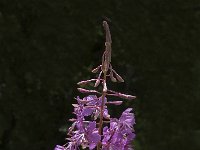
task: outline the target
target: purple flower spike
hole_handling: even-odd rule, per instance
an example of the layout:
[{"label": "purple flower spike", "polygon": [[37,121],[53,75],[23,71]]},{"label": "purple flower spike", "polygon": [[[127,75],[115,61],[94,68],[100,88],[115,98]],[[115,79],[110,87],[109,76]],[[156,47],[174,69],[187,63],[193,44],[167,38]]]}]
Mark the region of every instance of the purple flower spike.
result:
[{"label": "purple flower spike", "polygon": [[[82,149],[97,150],[133,150],[131,144],[135,137],[133,126],[135,122],[134,114],[131,112],[132,108],[126,109],[122,114],[119,119],[111,117],[109,113],[109,108],[111,104],[116,106],[120,105],[124,102],[118,99],[119,98],[131,100],[136,98],[135,96],[124,94],[110,90],[107,83],[108,79],[115,83],[120,82],[124,82],[123,78],[114,70],[111,64],[111,53],[112,49],[111,45],[112,43],[110,31],[109,26],[106,21],[103,21],[103,26],[105,30],[106,37],[105,46],[105,50],[102,57],[102,65],[100,65],[96,68],[92,70],[93,73],[97,73],[96,78],[83,81],[76,83],[81,86],[88,85],[89,87],[91,82],[95,83],[91,86],[97,89],[93,89],[77,88],[79,92],[88,95],[82,98],[81,99],[78,95],[76,99],[78,104],[71,104],[74,108],[73,114],[76,116],[68,120],[72,122],[71,128],[69,126],[68,132],[69,138],[65,138],[69,141],[63,146],[57,145],[54,150],[78,150]],[[117,99],[110,101],[108,96],[113,96]],[[101,91],[98,90],[101,89]]]}]

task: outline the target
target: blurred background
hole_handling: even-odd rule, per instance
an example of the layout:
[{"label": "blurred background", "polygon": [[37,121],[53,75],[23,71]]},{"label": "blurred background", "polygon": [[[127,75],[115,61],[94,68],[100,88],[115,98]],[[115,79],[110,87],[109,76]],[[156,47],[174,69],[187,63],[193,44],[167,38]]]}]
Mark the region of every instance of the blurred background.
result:
[{"label": "blurred background", "polygon": [[200,0],[134,0],[120,1],[110,0],[104,1],[98,0],[86,1],[75,0],[71,1],[63,0],[0,0],[0,150],[53,150],[54,146],[65,142],[66,130],[71,124],[66,120],[74,116],[70,113],[74,110],[70,104],[75,103],[74,97],[78,95],[76,82],[94,77],[90,70],[100,64],[104,46],[104,32],[102,26],[103,18],[109,21],[113,42],[112,65],[124,79],[125,83],[108,85],[111,89],[138,96],[135,101],[127,101],[120,107],[111,107],[111,114],[119,114],[127,107],[134,107],[137,123],[135,127],[137,135],[134,145],[136,150],[200,150],[200,58]]}]

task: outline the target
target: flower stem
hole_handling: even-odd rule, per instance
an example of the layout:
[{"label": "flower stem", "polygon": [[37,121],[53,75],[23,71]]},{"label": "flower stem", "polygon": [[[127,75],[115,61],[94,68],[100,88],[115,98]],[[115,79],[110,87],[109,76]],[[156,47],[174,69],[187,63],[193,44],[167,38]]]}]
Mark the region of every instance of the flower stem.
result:
[{"label": "flower stem", "polygon": [[[102,129],[103,123],[103,119],[104,105],[105,105],[104,102],[105,97],[107,93],[107,92],[103,90],[102,93],[102,100],[100,114],[99,128],[98,132],[99,130],[99,135],[102,135]],[[107,71],[103,72],[103,88],[105,83],[106,85],[106,78],[107,72],[105,72]],[[100,150],[101,145],[100,141],[97,146],[97,150]]]}]

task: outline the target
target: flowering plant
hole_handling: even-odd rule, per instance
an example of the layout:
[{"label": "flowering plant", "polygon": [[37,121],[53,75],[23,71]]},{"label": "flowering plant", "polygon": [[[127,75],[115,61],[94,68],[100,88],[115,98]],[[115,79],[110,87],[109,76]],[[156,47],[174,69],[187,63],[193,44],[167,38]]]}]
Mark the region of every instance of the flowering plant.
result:
[{"label": "flowering plant", "polygon": [[102,57],[102,64],[96,68],[91,71],[94,73],[98,73],[98,78],[79,82],[76,84],[81,85],[85,85],[89,83],[94,82],[94,87],[98,87],[101,83],[102,87],[102,91],[83,89],[85,88],[78,88],[79,92],[88,94],[88,96],[81,98],[78,95],[76,98],[78,104],[72,104],[74,108],[74,112],[76,118],[69,119],[72,123],[72,124],[68,131],[69,138],[67,138],[68,142],[64,146],[57,145],[54,150],[79,150],[81,146],[83,149],[88,148],[91,150],[95,149],[100,150],[132,150],[131,143],[135,137],[133,126],[135,122],[134,114],[131,112],[133,108],[128,108],[124,111],[119,119],[113,118],[109,115],[108,109],[108,105],[112,104],[115,105],[121,105],[123,101],[108,101],[107,97],[112,96],[119,97],[119,98],[131,100],[136,98],[135,96],[119,93],[121,92],[116,92],[107,88],[107,80],[109,77],[112,82],[124,82],[121,76],[112,68],[111,61],[111,44],[112,42],[109,27],[106,21],[103,21],[103,26],[105,30],[106,38],[105,46],[105,50]]}]

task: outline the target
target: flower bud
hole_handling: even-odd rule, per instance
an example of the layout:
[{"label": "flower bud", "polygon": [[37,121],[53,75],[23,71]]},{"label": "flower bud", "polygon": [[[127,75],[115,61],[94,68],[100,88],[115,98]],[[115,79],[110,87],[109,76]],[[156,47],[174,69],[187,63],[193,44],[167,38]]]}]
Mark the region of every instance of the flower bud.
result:
[{"label": "flower bud", "polygon": [[87,80],[85,81],[81,81],[76,84],[80,85],[84,85],[90,82],[91,81]]},{"label": "flower bud", "polygon": [[100,93],[98,91],[94,90],[89,90],[81,88],[77,88],[79,92],[84,93]]},{"label": "flower bud", "polygon": [[117,73],[114,69],[112,69],[115,74],[116,77],[119,82],[124,82],[123,78],[118,74]]},{"label": "flower bud", "polygon": [[118,97],[126,99],[131,100],[136,98],[136,96],[128,95],[120,93],[117,94]]},{"label": "flower bud", "polygon": [[97,73],[101,66],[100,64],[98,67],[92,70],[92,73]]},{"label": "flower bud", "polygon": [[97,79],[95,83],[94,87],[97,87],[100,83],[100,79]]},{"label": "flower bud", "polygon": [[103,92],[107,92],[107,88],[106,81],[105,83],[104,81]]},{"label": "flower bud", "polygon": [[106,104],[109,104],[120,105],[124,102],[122,101],[108,101],[110,102],[106,102]]},{"label": "flower bud", "polygon": [[113,72],[111,70],[110,74],[110,78],[112,82],[116,82],[117,81],[115,77],[113,76]]}]

